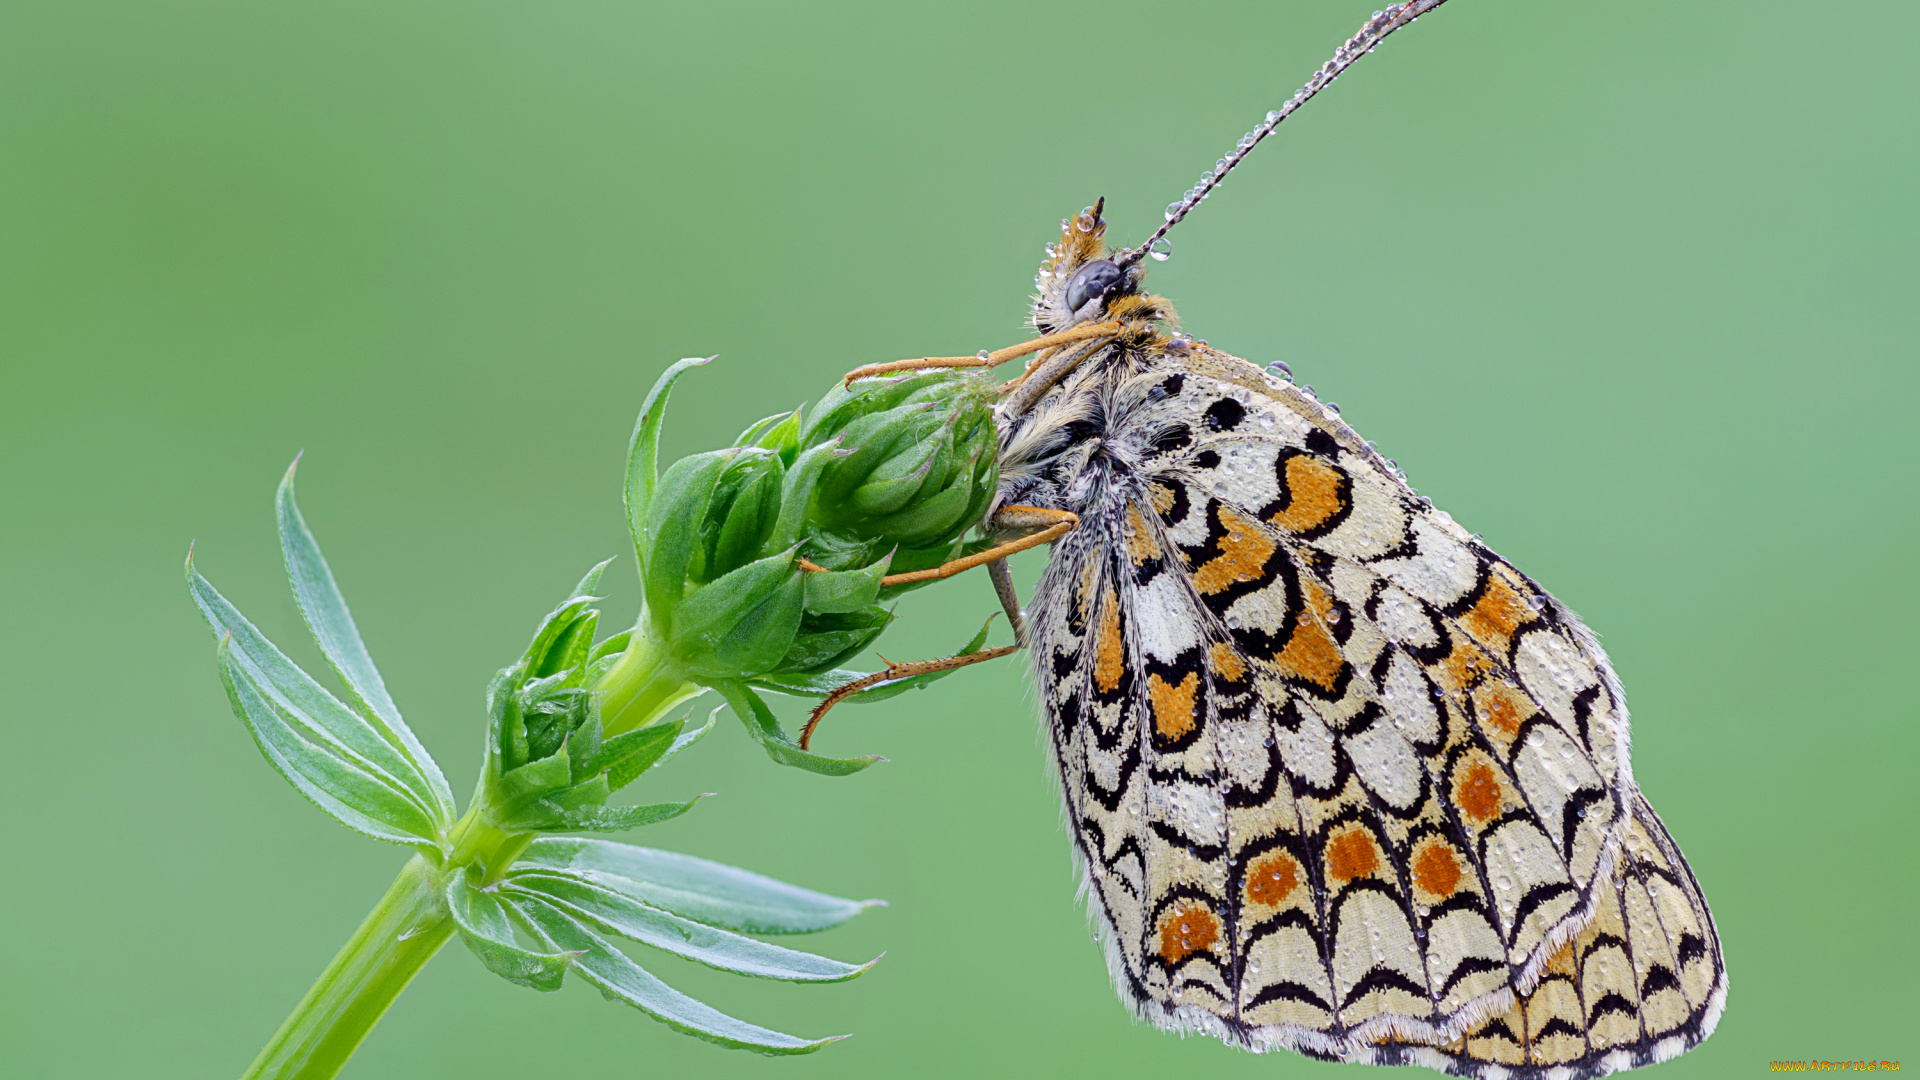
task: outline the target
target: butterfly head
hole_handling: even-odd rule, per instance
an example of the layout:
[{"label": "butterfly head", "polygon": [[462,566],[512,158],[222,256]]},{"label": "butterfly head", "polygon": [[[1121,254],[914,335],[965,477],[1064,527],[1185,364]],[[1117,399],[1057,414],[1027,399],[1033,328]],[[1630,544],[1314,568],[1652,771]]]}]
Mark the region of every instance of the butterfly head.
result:
[{"label": "butterfly head", "polygon": [[1047,258],[1038,271],[1031,320],[1039,333],[1057,332],[1082,323],[1119,319],[1163,320],[1172,317],[1163,300],[1140,292],[1146,270],[1122,250],[1110,250],[1105,243],[1106,224],[1101,215],[1105,199],[1100,199],[1076,216],[1063,220],[1061,240],[1046,248]]}]

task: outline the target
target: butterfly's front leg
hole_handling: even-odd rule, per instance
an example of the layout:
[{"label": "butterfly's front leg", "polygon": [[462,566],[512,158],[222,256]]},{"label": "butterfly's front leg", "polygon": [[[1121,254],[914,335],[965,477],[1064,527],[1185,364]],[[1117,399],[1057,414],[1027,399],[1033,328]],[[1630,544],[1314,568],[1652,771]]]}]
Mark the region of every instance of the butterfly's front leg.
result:
[{"label": "butterfly's front leg", "polygon": [[970,569],[999,562],[1008,556],[1058,539],[1079,525],[1079,516],[1067,511],[1024,506],[1009,506],[1001,508],[988,518],[988,533],[996,538],[1010,534],[1023,534],[975,554],[924,570],[887,576],[881,579],[882,588],[947,578]]},{"label": "butterfly's front leg", "polygon": [[1033,339],[989,353],[985,352],[969,357],[927,357],[866,365],[849,372],[842,380],[848,385],[859,379],[901,372],[940,369],[991,368],[1020,357],[1068,343],[1094,338],[1111,337],[1121,329],[1120,322],[1107,322],[1076,327]]}]

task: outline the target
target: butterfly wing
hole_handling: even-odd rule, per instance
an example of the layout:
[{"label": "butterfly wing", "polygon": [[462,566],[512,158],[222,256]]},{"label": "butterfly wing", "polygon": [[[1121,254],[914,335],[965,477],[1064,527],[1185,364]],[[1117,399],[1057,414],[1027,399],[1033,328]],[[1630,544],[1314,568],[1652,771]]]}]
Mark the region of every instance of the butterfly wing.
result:
[{"label": "butterfly wing", "polygon": [[1569,611],[1423,500],[1354,433],[1311,397],[1230,356],[1203,349],[1109,377],[1102,403],[1110,468],[1092,470],[1079,529],[1060,543],[1035,598],[1035,664],[1088,887],[1121,992],[1146,1017],[1257,1049],[1279,1045],[1328,1058],[1450,1067],[1565,1065],[1597,1073],[1677,1053],[1709,1033],[1725,991],[1718,941],[1692,876],[1630,777],[1624,697],[1597,642]]}]

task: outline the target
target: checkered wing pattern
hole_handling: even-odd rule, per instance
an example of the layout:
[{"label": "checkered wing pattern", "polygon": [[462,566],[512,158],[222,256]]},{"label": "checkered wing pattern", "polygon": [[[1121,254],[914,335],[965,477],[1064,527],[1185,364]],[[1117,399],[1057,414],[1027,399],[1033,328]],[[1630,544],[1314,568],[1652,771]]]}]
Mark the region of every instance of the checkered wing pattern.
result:
[{"label": "checkered wing pattern", "polygon": [[1147,355],[1086,372],[1039,405],[1068,408],[1102,439],[1060,491],[1083,525],[1059,543],[1034,600],[1034,663],[1092,907],[1120,993],[1156,1024],[1210,1033],[1255,1050],[1280,1046],[1340,1061],[1426,1064],[1469,1076],[1591,1076],[1675,1055],[1707,1036],[1724,1001],[1725,973],[1711,919],[1688,867],[1630,776],[1625,698],[1598,642],[1568,609],[1409,489],[1400,474],[1314,397],[1230,356],[1199,347],[1182,356]]}]

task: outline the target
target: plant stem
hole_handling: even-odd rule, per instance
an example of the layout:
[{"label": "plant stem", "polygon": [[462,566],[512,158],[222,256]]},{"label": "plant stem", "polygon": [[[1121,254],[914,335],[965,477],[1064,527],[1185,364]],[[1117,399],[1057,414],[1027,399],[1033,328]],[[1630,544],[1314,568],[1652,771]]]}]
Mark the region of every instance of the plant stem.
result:
[{"label": "plant stem", "polygon": [[702,692],[702,687],[685,679],[670,663],[664,646],[652,640],[649,634],[647,617],[644,611],[627,649],[616,663],[601,679],[594,689],[601,693],[601,716],[604,736],[610,737],[650,724],[676,705]]},{"label": "plant stem", "polygon": [[450,937],[454,929],[440,891],[444,872],[416,854],[244,1074],[245,1080],[260,1078],[318,1080],[334,1077],[405,986]]},{"label": "plant stem", "polygon": [[[499,879],[537,834],[506,832],[494,825],[483,798],[479,797],[447,836],[451,850],[442,865],[416,854],[249,1067],[242,1080],[331,1080],[410,981],[453,935],[454,925],[443,900],[449,874],[461,873],[476,862],[485,867],[488,882]],[[666,662],[664,650],[636,632],[633,644],[595,688],[603,694],[602,722],[609,736],[654,722],[703,688],[684,679]]]}]

